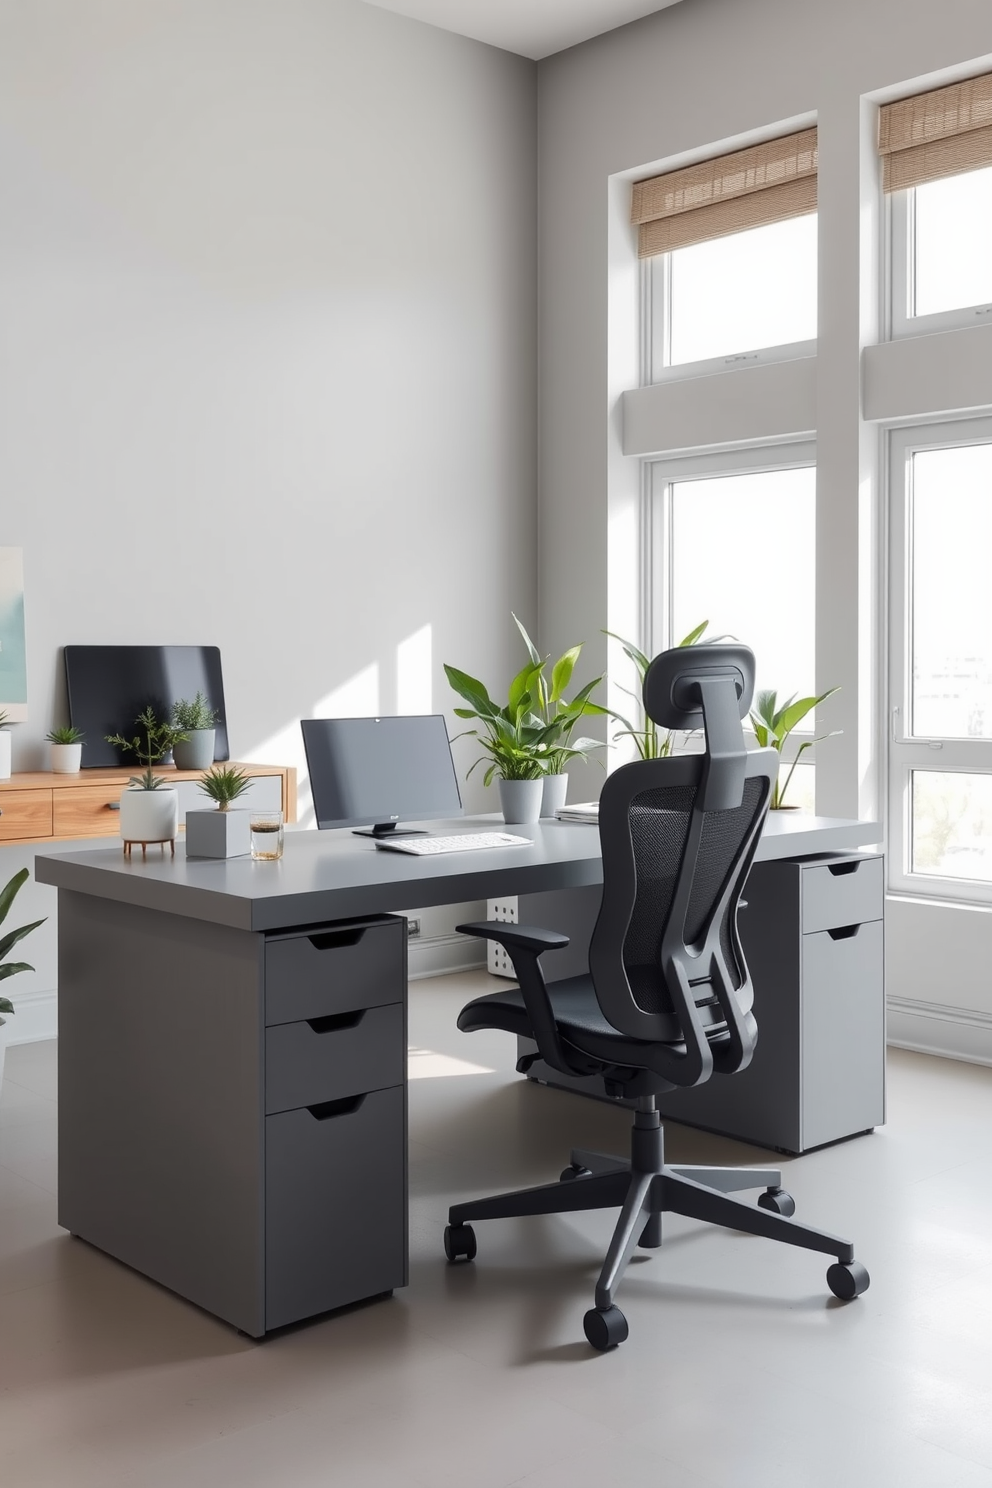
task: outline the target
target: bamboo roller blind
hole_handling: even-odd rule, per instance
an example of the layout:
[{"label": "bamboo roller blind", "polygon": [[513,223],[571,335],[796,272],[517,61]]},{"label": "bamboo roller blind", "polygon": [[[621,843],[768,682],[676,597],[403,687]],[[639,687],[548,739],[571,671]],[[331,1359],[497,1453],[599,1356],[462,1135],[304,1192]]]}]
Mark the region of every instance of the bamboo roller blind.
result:
[{"label": "bamboo roller blind", "polygon": [[886,193],[908,188],[944,177],[992,165],[992,73],[882,106],[879,115],[879,152],[883,158],[883,182]]},{"label": "bamboo roller blind", "polygon": [[638,227],[638,253],[641,258],[817,211],[817,131],[815,127],[633,184],[631,222]]}]

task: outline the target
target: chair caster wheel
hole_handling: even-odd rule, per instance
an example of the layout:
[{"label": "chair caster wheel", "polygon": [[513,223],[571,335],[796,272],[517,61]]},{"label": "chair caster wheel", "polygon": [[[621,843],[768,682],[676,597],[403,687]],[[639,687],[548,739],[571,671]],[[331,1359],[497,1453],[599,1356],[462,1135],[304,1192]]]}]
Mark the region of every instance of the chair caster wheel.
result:
[{"label": "chair caster wheel", "polygon": [[758,1197],[757,1206],[775,1212],[786,1217],[794,1216],[796,1206],[793,1198],[788,1192],[781,1188],[769,1188]]},{"label": "chair caster wheel", "polygon": [[465,1223],[446,1226],[444,1232],[444,1246],[447,1259],[452,1263],[460,1260],[473,1261],[478,1253],[475,1233],[471,1226]]},{"label": "chair caster wheel", "polygon": [[581,1165],[574,1165],[570,1164],[561,1172],[559,1181],[563,1182],[572,1181],[579,1178],[590,1176],[591,1170]]},{"label": "chair caster wheel", "polygon": [[868,1289],[870,1282],[869,1274],[864,1266],[855,1260],[849,1263],[837,1262],[829,1267],[826,1276],[827,1284],[834,1295],[844,1301],[849,1301],[862,1294]]},{"label": "chair caster wheel", "polygon": [[615,1347],[627,1339],[629,1331],[626,1318],[615,1305],[604,1310],[592,1309],[586,1313],[583,1320],[584,1331],[588,1341],[595,1350],[603,1352]]}]

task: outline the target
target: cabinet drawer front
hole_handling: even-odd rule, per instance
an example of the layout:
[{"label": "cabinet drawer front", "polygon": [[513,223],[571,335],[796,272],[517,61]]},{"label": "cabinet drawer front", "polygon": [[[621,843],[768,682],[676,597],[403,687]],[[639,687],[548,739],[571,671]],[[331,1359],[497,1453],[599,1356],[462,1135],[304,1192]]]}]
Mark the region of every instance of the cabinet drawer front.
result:
[{"label": "cabinet drawer front", "polygon": [[396,916],[370,921],[334,924],[307,934],[267,941],[265,952],[265,1000],[267,1025],[295,1022],[401,1001],[405,995],[406,957],[406,921]]},{"label": "cabinet drawer front", "polygon": [[407,1235],[405,1087],[368,1093],[340,1111],[304,1108],[266,1117],[265,1126],[266,1200],[266,1329],[270,1329],[404,1285],[407,1279]]},{"label": "cabinet drawer front", "polygon": [[266,1031],[266,1114],[271,1114],[404,1083],[406,1054],[402,1003],[385,1006],[360,1009],[327,1018],[270,1026]]},{"label": "cabinet drawer front", "polygon": [[883,926],[879,920],[859,925],[855,933],[835,939],[829,931],[803,936],[802,948],[801,1108],[804,1149],[863,1131],[884,1122],[884,1064],[885,1060]]},{"label": "cabinet drawer front", "polygon": [[39,789],[28,791],[0,791],[0,841],[12,841],[26,838],[51,836],[53,828],[52,790]]},{"label": "cabinet drawer front", "polygon": [[802,897],[802,928],[804,934],[882,919],[883,913],[883,870],[881,857],[863,857],[840,860],[835,864],[820,864],[804,866],[801,871]]},{"label": "cabinet drawer front", "polygon": [[82,786],[60,789],[54,792],[54,832],[58,838],[88,837],[119,834],[120,817],[119,803],[126,781],[95,786]]}]

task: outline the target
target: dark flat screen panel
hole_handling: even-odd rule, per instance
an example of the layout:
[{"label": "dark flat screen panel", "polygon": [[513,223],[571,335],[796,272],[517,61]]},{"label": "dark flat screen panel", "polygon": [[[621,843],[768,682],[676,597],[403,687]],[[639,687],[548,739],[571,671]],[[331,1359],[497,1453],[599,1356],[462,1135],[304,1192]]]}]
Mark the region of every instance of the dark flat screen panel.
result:
[{"label": "dark flat screen panel", "polygon": [[138,766],[135,755],[124,755],[104,741],[107,735],[135,736],[134,719],[150,703],[159,719],[170,718],[173,703],[181,699],[192,700],[199,690],[222,716],[216,727],[215,760],[229,760],[229,753],[220,652],[218,647],[206,646],[108,646],[68,645],[64,649],[70,723],[84,732],[82,767]]},{"label": "dark flat screen panel", "polygon": [[461,802],[444,718],[440,715],[400,717],[302,720],[302,727],[317,823],[322,828],[444,818],[461,815]]}]

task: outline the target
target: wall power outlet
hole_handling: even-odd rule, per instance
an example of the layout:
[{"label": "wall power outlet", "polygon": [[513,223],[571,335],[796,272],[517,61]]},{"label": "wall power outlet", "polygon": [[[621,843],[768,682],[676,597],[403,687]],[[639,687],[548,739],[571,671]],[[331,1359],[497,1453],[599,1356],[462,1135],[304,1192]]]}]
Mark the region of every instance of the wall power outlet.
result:
[{"label": "wall power outlet", "polygon": [[[490,974],[515,980],[515,974],[509,956],[503,947],[491,941],[487,943],[487,969]],[[519,923],[518,900],[516,896],[510,896],[505,898],[487,901],[487,919],[514,924]]]}]

